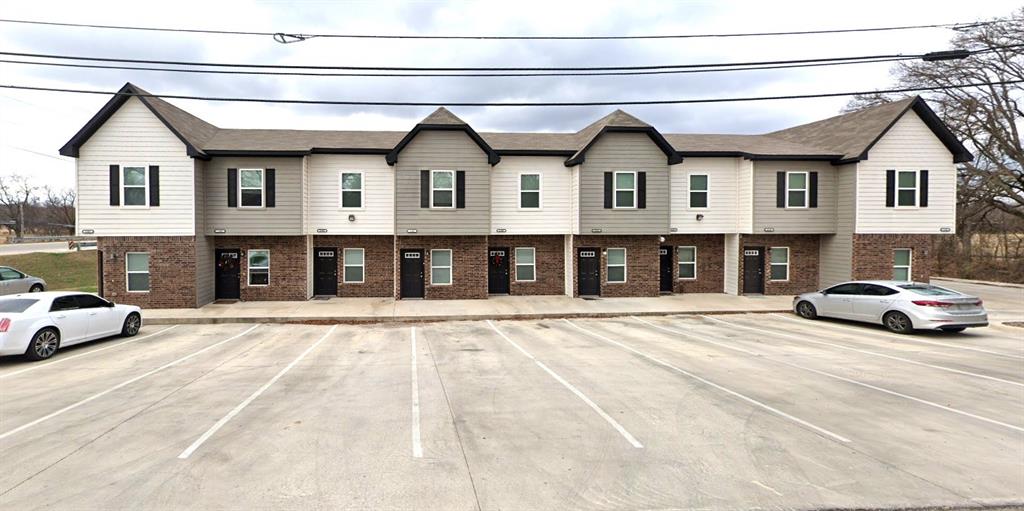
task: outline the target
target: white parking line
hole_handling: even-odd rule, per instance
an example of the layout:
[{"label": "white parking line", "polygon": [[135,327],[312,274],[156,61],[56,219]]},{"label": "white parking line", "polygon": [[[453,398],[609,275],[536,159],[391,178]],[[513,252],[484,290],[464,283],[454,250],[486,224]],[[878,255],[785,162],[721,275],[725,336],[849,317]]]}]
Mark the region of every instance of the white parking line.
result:
[{"label": "white parking line", "polygon": [[719,390],[778,416],[798,424],[825,436],[844,443],[849,443],[850,440],[838,434],[813,424],[782,411],[762,402],[727,388],[646,353],[640,351],[630,346],[600,334],[584,328],[565,318],[564,321],[575,328],[591,336],[617,346],[695,380],[715,389]]},{"label": "white parking line", "polygon": [[420,417],[420,412],[418,382],[417,355],[417,346],[416,327],[411,327],[411,353],[412,409],[412,449],[413,457],[418,458],[423,458],[423,452],[421,442]]},{"label": "white parking line", "polygon": [[637,320],[660,329],[696,340],[720,346],[726,348],[757,356],[766,360],[810,372],[898,397],[902,398],[988,423],[1008,428],[1017,431],[1024,432],[1024,428],[956,409],[937,403],[873,385],[783,360],[776,359],[768,355],[759,353],[710,340],[690,333],[658,326],[635,317]]},{"label": "white parking line", "polygon": [[635,448],[643,448],[643,445],[619,423],[585,395],[575,387],[549,368],[544,364],[498,329],[491,320],[486,320],[487,324],[500,336],[528,358],[530,359],[553,378],[582,400],[615,429]]},{"label": "white parking line", "polygon": [[941,346],[951,348],[978,352],[1011,358],[1024,359],[1024,356],[983,349],[977,347],[938,342],[905,335],[893,334],[865,328],[854,327],[822,321],[818,321],[811,325],[805,320],[796,319],[779,314],[773,313],[769,315],[791,322],[800,323],[806,326],[811,326],[832,329],[837,329],[850,331],[864,335],[873,335],[892,339],[902,341]]},{"label": "white parking line", "polygon": [[699,316],[709,320],[733,327],[761,333],[774,336],[792,339],[802,342],[824,345],[840,349],[864,354],[899,361],[910,364],[967,376],[979,378],[1020,387],[1024,387],[1024,383],[1004,379],[996,377],[918,361],[896,356],[851,347],[789,334],[752,327],[726,321],[708,316]]},{"label": "white parking line", "polygon": [[257,324],[242,332],[197,351],[156,368],[143,374],[132,378],[121,383],[61,409],[6,432],[0,435],[1,440],[26,429],[31,428],[39,424],[101,397],[112,392],[188,360],[228,342],[243,336],[260,326]]},{"label": "white parking line", "polygon": [[204,433],[178,456],[179,459],[186,459],[198,449],[202,444],[216,433],[221,428],[283,376],[294,366],[325,340],[338,327],[334,324],[328,331],[310,346],[266,383],[239,404]]},{"label": "white parking line", "polygon": [[11,377],[38,369],[47,367],[78,358],[83,357],[143,340],[159,335],[177,327],[178,325],[173,325],[162,330],[147,335],[97,349],[74,355],[65,357],[61,357],[49,362],[40,364],[34,364],[23,369],[0,375],[0,379]]}]

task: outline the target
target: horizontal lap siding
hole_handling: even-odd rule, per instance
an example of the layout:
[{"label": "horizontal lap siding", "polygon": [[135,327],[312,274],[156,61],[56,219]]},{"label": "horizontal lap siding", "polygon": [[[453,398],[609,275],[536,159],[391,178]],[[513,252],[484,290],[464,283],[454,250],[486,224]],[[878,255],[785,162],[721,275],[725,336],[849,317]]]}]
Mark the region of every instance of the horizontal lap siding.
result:
[{"label": "horizontal lap siding", "polygon": [[[137,98],[131,98],[96,131],[81,148],[76,162],[77,176],[77,230],[90,229],[98,236],[129,236],[194,235],[193,204],[193,160],[186,155],[185,145]],[[145,166],[156,165],[160,167],[160,206],[146,208],[109,206],[109,165],[128,166]]]},{"label": "horizontal lap siding", "polygon": [[[491,194],[492,198],[491,221],[491,233],[497,233],[499,229],[505,229],[505,234],[566,234],[570,232],[571,225],[570,200],[570,169],[564,166],[564,158],[536,157],[506,157],[491,172]],[[541,175],[541,197],[542,201],[540,209],[519,209],[519,182],[521,173],[537,173]]]},{"label": "horizontal lap siding", "polygon": [[[389,235],[394,233],[394,169],[387,164],[383,155],[326,155],[314,154],[309,157],[309,222],[308,229],[310,234],[317,234],[319,229],[325,229],[328,234],[380,234]],[[359,209],[340,209],[340,175],[342,171],[363,171],[363,207]],[[348,221],[349,215],[354,215],[355,221]]]},{"label": "horizontal lap siding", "polygon": [[829,285],[851,279],[852,269],[851,262],[853,255],[852,247],[856,210],[856,186],[857,164],[849,164],[837,168],[837,215],[836,234],[822,236],[820,250],[821,264],[820,287],[825,287]]},{"label": "horizontal lap siding", "polygon": [[[766,228],[774,229],[773,233],[833,233],[836,229],[836,168],[827,162],[773,161],[754,161],[754,218],[753,233],[761,233]],[[818,208],[776,208],[776,172],[797,171],[818,172]]]},{"label": "horizontal lap siding", "polygon": [[215,259],[213,241],[210,237],[202,235],[205,231],[205,185],[204,178],[205,162],[201,160],[195,160],[195,203],[196,207],[195,232],[199,234],[195,237],[196,263],[196,305],[201,306],[215,300]]},{"label": "horizontal lap siding", "polygon": [[[303,157],[216,157],[205,164],[206,205],[206,233],[213,235],[217,229],[226,229],[226,235],[302,235],[302,173]],[[227,207],[227,172],[228,168],[275,168],[276,204],[273,208],[255,208]]]},{"label": "horizontal lap siding", "polygon": [[[656,146],[646,133],[606,133],[592,146],[586,155],[586,160],[581,167],[580,200],[581,234],[591,234],[592,229],[601,229],[601,234],[663,234],[669,231],[669,173],[666,155]],[[604,190],[603,173],[614,171],[647,171],[646,188],[647,192],[646,209],[604,209]]]},{"label": "horizontal lap siding", "polygon": [[[687,158],[680,164],[671,166],[671,228],[680,233],[719,233],[736,232],[740,217],[739,173],[741,158]],[[708,208],[702,209],[689,208],[689,174],[707,174],[709,179],[709,195]],[[703,219],[698,221],[695,217],[699,214],[703,215]]]}]

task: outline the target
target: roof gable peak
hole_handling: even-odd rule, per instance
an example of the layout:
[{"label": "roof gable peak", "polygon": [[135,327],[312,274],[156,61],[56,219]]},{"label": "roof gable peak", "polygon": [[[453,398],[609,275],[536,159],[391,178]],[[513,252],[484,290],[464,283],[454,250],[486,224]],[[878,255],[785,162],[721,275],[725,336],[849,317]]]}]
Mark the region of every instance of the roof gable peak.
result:
[{"label": "roof gable peak", "polygon": [[420,125],[468,125],[468,124],[445,107],[440,107],[420,121]]}]

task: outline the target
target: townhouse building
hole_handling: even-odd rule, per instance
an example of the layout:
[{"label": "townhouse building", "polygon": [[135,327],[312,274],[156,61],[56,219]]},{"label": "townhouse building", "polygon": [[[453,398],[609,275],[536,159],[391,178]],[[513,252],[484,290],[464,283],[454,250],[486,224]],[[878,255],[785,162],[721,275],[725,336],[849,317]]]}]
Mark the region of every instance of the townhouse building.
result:
[{"label": "townhouse building", "polygon": [[954,232],[957,163],[973,158],[921,98],[911,98],[761,135],[667,134],[619,109],[574,133],[482,133],[442,107],[407,131],[332,131],[219,128],[128,83],[59,152],[77,159],[77,233],[98,238],[100,294],[117,301],[151,307],[196,307],[217,300],[306,300],[316,296],[447,299],[484,298],[494,294],[626,297],[681,293],[793,294],[851,279],[928,279],[931,267],[929,249],[932,237]]}]

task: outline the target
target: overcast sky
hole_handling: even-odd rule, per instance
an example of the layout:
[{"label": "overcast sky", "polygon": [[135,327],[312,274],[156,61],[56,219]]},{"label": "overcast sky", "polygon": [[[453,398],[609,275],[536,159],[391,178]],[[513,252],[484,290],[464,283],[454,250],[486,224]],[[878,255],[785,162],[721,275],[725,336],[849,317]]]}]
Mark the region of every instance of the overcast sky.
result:
[{"label": "overcast sky", "polygon": [[[605,35],[774,31],[964,22],[1010,14],[1019,4],[1011,0],[962,1],[912,1],[806,2],[760,1],[561,2],[557,0],[485,2],[427,1],[402,3],[370,2],[164,2],[147,4],[91,1],[45,2],[4,2],[3,17],[65,22],[253,31],[513,35]],[[125,58],[287,64],[397,66],[628,66],[916,53],[945,49],[953,32],[943,29],[820,36],[636,41],[382,41],[319,39],[284,46],[264,37],[177,34],[0,24],[0,48],[11,51]],[[884,88],[891,83],[888,63],[819,68],[631,77],[455,78],[265,77],[61,68],[0,64],[0,83],[115,91],[128,80],[153,93],[349,100],[426,101],[572,101],[670,99],[792,94]],[[56,152],[110,97],[0,89],[0,175],[30,174],[39,185],[74,186],[74,161]],[[176,105],[220,127],[252,128],[408,130],[433,108],[302,106],[225,103],[175,100]],[[835,115],[848,99],[835,98],[707,105],[631,106],[623,108],[665,132],[726,133],[761,133]],[[576,131],[615,107],[549,108],[452,108],[478,131]]]}]

